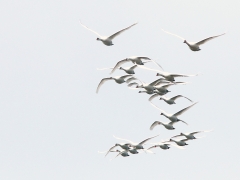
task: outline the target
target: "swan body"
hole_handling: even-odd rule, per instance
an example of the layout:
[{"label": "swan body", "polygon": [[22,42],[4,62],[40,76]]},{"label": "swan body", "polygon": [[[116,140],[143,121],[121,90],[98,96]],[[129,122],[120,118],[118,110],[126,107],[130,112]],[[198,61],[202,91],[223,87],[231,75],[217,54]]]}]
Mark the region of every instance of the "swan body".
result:
[{"label": "swan body", "polygon": [[136,150],[141,149],[145,149],[143,147],[144,143],[145,143],[150,140],[160,135],[156,135],[156,136],[151,137],[144,140],[139,143],[135,143],[129,140],[116,137],[117,136],[113,136],[114,138],[125,141],[129,142],[130,146],[136,149]]},{"label": "swan body", "polygon": [[[151,59],[147,57],[132,56],[130,57],[129,57],[125,59],[121,60],[118,62],[117,63],[114,67],[110,73],[111,74],[122,65],[125,63],[130,62],[134,63],[132,64],[141,65],[145,65],[143,64],[151,61],[157,65],[158,66],[162,68],[158,63]],[[143,60],[146,60],[146,62],[143,62]]]},{"label": "swan body", "polygon": [[98,33],[95,31],[94,31],[83,24],[82,25],[81,21],[79,21],[82,26],[92,32],[98,36],[98,38],[96,40],[100,41],[107,46],[111,46],[113,45],[112,40],[123,32],[129,29],[137,24],[138,23],[135,23],[128,27],[117,32],[112,35],[107,37],[108,36],[102,36]]},{"label": "swan body", "polygon": [[150,130],[153,130],[155,126],[159,125],[163,125],[166,129],[170,130],[174,130],[175,128],[174,129],[173,124],[177,123],[175,122],[171,122],[167,124],[159,121],[156,121],[151,125]]},{"label": "swan body", "polygon": [[169,119],[170,121],[175,122],[181,121],[182,122],[186,124],[188,124],[184,121],[179,119],[179,118],[177,117],[181,115],[195,105],[197,102],[181,110],[174,114],[169,114],[164,111],[152,103],[150,102],[153,106],[161,111],[161,114],[159,115],[162,115]]},{"label": "swan body", "polygon": [[160,145],[155,145],[149,148],[148,149],[148,150],[153,148],[157,148],[158,147],[164,150],[170,149],[170,148],[169,144],[158,144]]},{"label": "swan body", "polygon": [[111,80],[115,80],[116,83],[121,84],[125,82],[125,78],[130,77],[133,75],[126,75],[122,76],[112,77],[107,78],[103,78],[100,82],[97,88],[96,92],[97,94],[100,88],[106,81]]},{"label": "swan body", "polygon": [[199,74],[191,75],[181,74],[175,73],[171,73],[155,69],[147,68],[149,67],[140,66],[138,67],[144,69],[157,72],[156,76],[161,76],[167,80],[168,81],[174,82],[176,77],[191,77],[196,76]]},{"label": "swan body", "polygon": [[201,49],[200,50],[200,45],[202,45],[207,42],[217,37],[224,35],[225,33],[215,36],[210,37],[202,40],[198,42],[189,42],[185,39],[184,38],[172,33],[166,31],[162,29],[162,31],[166,33],[177,37],[185,41],[183,43],[187,44],[190,49],[190,50],[195,51],[200,51]]},{"label": "swan body", "polygon": [[180,135],[173,136],[172,138],[183,136],[190,140],[197,139],[194,135],[199,133],[206,132],[212,132],[210,131],[195,131],[197,132],[185,133],[180,133]]},{"label": "swan body", "polygon": [[185,139],[177,141],[172,139],[171,139],[168,141],[165,142],[175,142],[178,146],[182,146],[189,145],[185,142],[189,140],[187,139]]},{"label": "swan body", "polygon": [[163,97],[165,96],[160,97],[160,100],[164,100],[167,104],[172,105],[172,104],[176,104],[175,101],[177,99],[182,97],[187,99],[192,102],[192,100],[190,100],[190,99],[186,97],[181,95],[176,95],[178,96],[175,96],[171,98]]},{"label": "swan body", "polygon": [[129,150],[130,148],[130,144],[129,143],[121,144],[116,143],[115,145],[108,150],[105,156],[106,157],[107,156],[109,152],[113,152],[113,149],[118,146],[122,148],[122,149]]}]

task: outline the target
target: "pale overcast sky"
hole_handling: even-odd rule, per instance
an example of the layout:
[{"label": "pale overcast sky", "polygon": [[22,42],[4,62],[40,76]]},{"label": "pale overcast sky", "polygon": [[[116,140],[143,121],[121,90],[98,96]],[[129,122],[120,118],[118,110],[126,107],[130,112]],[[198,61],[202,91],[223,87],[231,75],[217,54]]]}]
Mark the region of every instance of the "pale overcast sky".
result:
[{"label": "pale overcast sky", "polygon": [[[198,1],[186,0],[152,1],[126,0],[118,1],[80,0],[60,1],[10,0],[1,2],[0,9],[0,87],[0,180],[84,180],[101,179],[108,180],[135,179],[144,180],[148,179],[211,180],[239,179],[240,157],[239,131],[240,121],[238,113],[239,109],[240,55],[239,47],[240,35],[240,1]],[[196,77],[176,79],[180,81],[191,82],[187,85],[172,86],[167,97],[181,94],[199,103],[180,117],[190,124],[177,123],[173,132],[159,126],[150,132],[149,127],[155,121],[170,122],[148,103],[149,96],[127,88],[125,84],[119,85],[110,81],[104,84],[97,95],[95,92],[98,84],[102,78],[110,76],[108,71],[97,71],[96,68],[111,67],[118,61],[130,56],[146,56],[156,60],[168,72],[188,74],[202,73]],[[202,134],[203,138],[189,142],[184,151],[173,147],[168,150],[154,149],[155,155],[142,153],[125,158],[121,157],[108,161],[116,154],[110,154],[105,158],[103,154],[97,154],[98,150],[105,151],[119,141],[113,138],[113,135],[139,142],[148,137],[160,134],[153,142],[158,142],[180,133],[214,129],[213,132]],[[139,23],[113,40],[115,45],[109,47],[96,40],[97,36],[80,25],[78,20],[103,35],[109,35],[136,22]],[[199,52],[192,52],[180,39],[162,32],[161,28],[179,35],[190,41],[196,41],[226,32],[227,34],[204,44]],[[176,105],[171,106],[156,99],[153,102],[169,113],[173,113],[192,104],[184,99],[179,99]],[[156,73],[136,68],[136,76],[146,82],[150,82],[156,79]],[[123,71],[116,71],[113,76],[123,75]],[[150,63],[146,66],[153,68],[158,68]]]}]

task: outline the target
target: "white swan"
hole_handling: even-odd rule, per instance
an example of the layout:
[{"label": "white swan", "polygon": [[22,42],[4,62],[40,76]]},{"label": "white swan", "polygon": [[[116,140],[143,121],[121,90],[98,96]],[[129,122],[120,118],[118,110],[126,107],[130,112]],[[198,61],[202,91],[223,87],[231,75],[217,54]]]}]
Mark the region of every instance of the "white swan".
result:
[{"label": "white swan", "polygon": [[135,23],[132,25],[126,28],[119,31],[108,37],[102,36],[98,33],[89,28],[83,24],[82,25],[81,21],[79,21],[82,26],[90,31],[94,33],[98,36],[97,40],[100,41],[102,41],[102,43],[108,46],[109,46],[113,45],[112,41],[115,37],[119,35],[126,30],[130,29],[131,27],[137,24],[138,23]]},{"label": "white swan", "polygon": [[193,135],[195,134],[205,132],[212,132],[210,131],[195,131],[197,132],[185,133],[180,133],[180,135],[173,136],[172,138],[183,136],[184,136],[188,139],[190,140],[194,139],[198,139]]},{"label": "white swan", "polygon": [[[118,146],[122,148],[122,149],[129,150],[130,148],[130,144],[129,143],[121,144],[116,143],[115,145],[108,150],[105,156],[106,157],[110,151],[111,152],[112,152],[114,148]],[[100,151],[100,153],[101,153],[101,152]]]},{"label": "white swan", "polygon": [[168,140],[170,141],[166,141],[163,143],[170,142],[175,142],[178,146],[182,146],[189,145],[185,142],[189,140],[190,139],[185,139],[177,141],[172,139]]},{"label": "white swan", "polygon": [[110,152],[118,152],[117,156],[113,157],[115,158],[109,159],[112,160],[119,156],[120,155],[124,157],[128,157],[129,156],[128,152],[130,151],[126,150],[120,151],[121,150],[117,150],[113,151]]},{"label": "white swan", "polygon": [[166,72],[155,69],[148,68],[143,66],[139,66],[139,68],[140,68],[152,71],[158,72],[156,76],[161,76],[165,78],[167,80],[172,82],[176,80],[173,78],[180,77],[191,77],[196,76],[199,74],[191,75],[182,74],[172,73]]},{"label": "white swan", "polygon": [[155,105],[151,102],[150,102],[153,106],[161,111],[161,114],[159,115],[162,115],[169,119],[170,121],[175,122],[181,121],[186,124],[188,124],[184,121],[179,119],[178,116],[182,115],[182,114],[188,110],[196,104],[197,104],[197,102],[185,108],[174,114],[169,114],[164,111]]},{"label": "white swan", "polygon": [[[136,64],[130,67],[119,67],[119,69],[124,71],[128,74],[135,74],[134,69],[139,65]],[[108,68],[97,68],[97,70],[103,70],[112,69],[115,67],[112,67]],[[147,61],[147,62],[143,62],[143,64],[147,63],[148,62],[150,61]]]},{"label": "white swan", "polygon": [[97,94],[100,88],[106,81],[111,80],[115,80],[116,83],[121,84],[125,82],[125,78],[130,77],[133,75],[126,75],[122,76],[112,77],[107,78],[103,78],[100,82],[97,88],[96,92]]},{"label": "white swan", "polygon": [[163,125],[166,129],[170,130],[174,130],[175,128],[174,129],[173,124],[177,123],[175,122],[171,122],[167,124],[159,121],[155,121],[150,127],[150,130],[153,130],[155,126],[159,125]]},{"label": "white swan", "polygon": [[141,57],[134,56],[121,60],[118,62],[117,63],[113,69],[110,73],[111,74],[122,65],[125,63],[129,62],[133,62],[131,63],[139,65],[144,65],[144,63],[147,63],[142,61],[143,60],[147,60],[147,62],[151,61],[161,68],[162,70],[162,68],[158,63],[151,59],[147,57]]},{"label": "white swan", "polygon": [[189,82],[177,82],[173,83],[169,83],[165,85],[158,85],[153,87],[158,91],[162,93],[166,93],[165,94],[169,92],[169,90],[167,88],[173,85],[175,85],[179,84],[184,85],[188,83]]},{"label": "white swan", "polygon": [[191,102],[193,101],[191,100],[190,99],[186,97],[181,95],[176,95],[178,96],[175,96],[171,98],[163,97],[165,96],[160,97],[160,100],[164,100],[167,104],[172,105],[172,104],[176,104],[175,101],[177,99],[182,97],[185,98]]},{"label": "white swan", "polygon": [[149,148],[148,149],[148,150],[154,148],[159,147],[164,150],[170,149],[170,145],[169,147],[170,144],[164,143],[166,144],[161,144],[152,146]]},{"label": "white swan", "polygon": [[[139,65],[134,65],[130,67],[120,67],[119,69],[124,71],[128,74],[135,74],[134,69]],[[98,70],[104,70],[109,69],[113,69],[113,67],[109,68],[100,68],[102,69],[98,68],[96,69]]]},{"label": "white swan", "polygon": [[162,31],[166,33],[177,37],[185,41],[182,43],[186,43],[191,50],[194,51],[199,51],[201,50],[199,46],[202,45],[210,40],[211,40],[217,37],[224,35],[225,33],[215,36],[210,37],[205,39],[198,42],[189,42],[184,38],[172,33],[166,31],[162,29]]},{"label": "white swan", "polygon": [[134,77],[135,78],[129,78],[128,81],[129,82],[133,80],[137,80],[141,82],[141,85],[137,85],[136,88],[143,88],[148,91],[152,91],[156,89],[155,86],[157,84],[161,84],[168,83],[162,78],[158,79],[150,83],[145,83],[141,81],[141,80]]},{"label": "white swan", "polygon": [[152,92],[154,93],[148,100],[150,101],[155,98],[166,94],[169,92],[172,92],[168,90],[164,92],[159,91],[155,90]]},{"label": "white swan", "polygon": [[130,146],[134,147],[136,149],[145,149],[143,147],[144,143],[145,143],[150,140],[160,135],[156,135],[156,136],[151,137],[144,140],[139,143],[135,143],[129,140],[116,137],[117,136],[112,136],[115,138],[119,140],[121,140],[129,142]]}]

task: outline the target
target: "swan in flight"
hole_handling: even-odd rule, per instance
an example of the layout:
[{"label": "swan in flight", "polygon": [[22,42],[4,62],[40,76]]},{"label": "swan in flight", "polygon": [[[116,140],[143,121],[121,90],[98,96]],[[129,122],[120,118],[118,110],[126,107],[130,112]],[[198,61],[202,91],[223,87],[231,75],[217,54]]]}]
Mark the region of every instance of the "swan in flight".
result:
[{"label": "swan in flight", "polygon": [[[139,66],[136,64],[130,67],[119,67],[119,69],[124,71],[128,74],[135,74],[134,69]],[[97,70],[103,70],[112,69],[115,67],[112,67],[108,68],[97,68]],[[151,62],[149,61],[145,62],[141,62],[144,64],[148,62]]]},{"label": "swan in flight", "polygon": [[180,135],[173,136],[172,138],[183,136],[184,136],[188,139],[190,140],[195,139],[197,139],[194,135],[198,133],[207,132],[212,132],[210,131],[195,131],[197,132],[185,133],[180,133]]},{"label": "swan in flight", "polygon": [[[130,67],[120,67],[119,69],[124,71],[128,74],[135,74],[134,69],[139,65],[134,65]],[[113,69],[113,67],[109,68],[100,68],[102,69],[98,68],[96,69],[98,70],[104,70],[109,69]]]},{"label": "swan in flight", "polygon": [[174,114],[169,114],[164,111],[155,105],[151,102],[150,102],[153,106],[161,111],[161,114],[159,115],[162,115],[169,119],[170,121],[175,122],[181,121],[186,124],[188,124],[184,121],[179,119],[178,116],[182,115],[182,114],[188,110],[196,104],[197,104],[197,102],[181,110]]},{"label": "swan in flight", "polygon": [[[130,148],[130,144],[129,143],[121,144],[117,144],[119,143],[116,144],[108,150],[105,156],[106,157],[110,151],[111,152],[112,152],[114,148],[118,146],[125,150],[129,150]],[[103,152],[98,152],[101,153]]]},{"label": "swan in flight", "polygon": [[169,145],[171,145],[166,143],[164,144],[155,145],[147,149],[149,150],[153,148],[159,147],[164,150],[170,149]]},{"label": "swan in flight", "polygon": [[136,78],[138,80],[141,82],[141,85],[137,85],[136,88],[143,88],[148,91],[152,91],[156,89],[155,85],[158,84],[162,84],[169,83],[167,82],[163,79],[161,78],[154,81],[150,83],[145,83],[140,80]]},{"label": "swan in flight", "polygon": [[151,149],[159,147],[160,148],[164,150],[170,149],[170,145],[176,147],[180,149],[185,149],[183,147],[175,145],[176,144],[172,144],[160,142],[161,143],[150,143],[155,145],[153,147],[152,145],[149,149],[148,147],[148,150]]},{"label": "swan in flight", "polygon": [[185,142],[189,140],[190,139],[185,139],[177,141],[172,139],[168,140],[170,141],[166,141],[162,143],[171,142],[175,142],[178,146],[182,146],[189,145]]},{"label": "swan in flight", "polygon": [[130,77],[133,75],[126,75],[122,76],[112,77],[107,78],[103,78],[100,82],[97,88],[96,92],[97,94],[100,88],[106,81],[111,80],[115,80],[116,83],[121,84],[125,82],[125,78]]},{"label": "swan in flight", "polygon": [[168,93],[168,92],[172,92],[168,90],[164,92],[159,91],[155,90],[154,90],[152,94],[154,94],[147,100],[152,101],[152,99],[156,98],[157,97],[162,96]]},{"label": "swan in flight", "polygon": [[161,76],[167,80],[167,81],[171,81],[172,82],[176,80],[173,78],[180,77],[189,77],[198,76],[198,74],[192,75],[181,74],[173,73],[166,72],[155,69],[148,68],[143,66],[139,66],[139,68],[140,68],[152,71],[158,72],[156,76]]},{"label": "swan in flight", "polygon": [[130,146],[136,149],[145,149],[143,147],[144,143],[145,143],[150,140],[160,135],[156,135],[156,136],[151,137],[144,140],[139,143],[135,143],[129,140],[116,137],[117,136],[112,136],[115,138],[119,140],[121,140],[129,142]]},{"label": "swan in flight", "polygon": [[119,156],[120,155],[124,157],[128,157],[129,156],[128,152],[130,151],[126,150],[120,151],[121,150],[116,150],[114,151],[110,151],[113,152],[118,152],[117,156],[115,156],[115,157],[110,160],[112,160]]},{"label": "swan in flight", "polygon": [[179,84],[184,85],[188,83],[189,82],[176,82],[172,83],[169,83],[165,85],[160,85],[154,86],[155,90],[156,90],[162,93],[166,93],[165,94],[169,92],[167,88],[173,85],[175,85]]},{"label": "swan in flight", "polygon": [[130,57],[129,57],[125,59],[121,60],[118,62],[117,63],[110,73],[111,74],[122,65],[125,63],[129,62],[133,62],[131,63],[139,65],[144,65],[144,63],[147,63],[142,61],[143,60],[147,60],[147,62],[151,61],[161,68],[162,70],[162,67],[155,61],[147,57],[142,57],[132,56]]},{"label": "swan in flight", "polygon": [[95,31],[94,31],[83,24],[82,24],[80,20],[79,21],[80,23],[83,27],[96,34],[96,35],[99,37],[95,40],[102,41],[102,43],[108,46],[109,46],[113,45],[112,40],[126,30],[130,29],[132,27],[138,23],[135,23],[132,25],[126,28],[119,31],[108,37],[104,36],[102,36],[98,33]]},{"label": "swan in flight", "polygon": [[189,42],[184,38],[172,33],[166,31],[162,29],[162,31],[168,34],[172,35],[181,39],[185,41],[182,43],[186,43],[191,50],[194,51],[199,51],[201,50],[199,46],[202,45],[210,40],[211,40],[217,37],[224,35],[225,33],[215,36],[210,37],[205,39],[198,42]]},{"label": "swan in flight", "polygon": [[166,129],[170,130],[174,130],[175,128],[172,126],[177,122],[171,122],[167,124],[159,121],[155,121],[150,127],[150,130],[153,130],[155,126],[159,125],[163,125]]},{"label": "swan in flight", "polygon": [[177,99],[182,97],[185,98],[191,102],[193,101],[191,100],[190,99],[186,97],[181,95],[176,95],[178,96],[175,96],[171,98],[163,97],[165,96],[160,97],[160,100],[164,100],[167,104],[172,105],[172,104],[176,104],[175,101]]}]

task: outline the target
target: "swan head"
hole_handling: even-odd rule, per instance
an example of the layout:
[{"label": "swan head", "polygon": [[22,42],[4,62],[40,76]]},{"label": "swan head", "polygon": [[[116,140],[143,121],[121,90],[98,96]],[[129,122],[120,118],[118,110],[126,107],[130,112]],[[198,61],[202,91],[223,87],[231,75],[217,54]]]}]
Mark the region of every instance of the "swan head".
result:
[{"label": "swan head", "polygon": [[142,91],[139,91],[139,93],[142,93]]},{"label": "swan head", "polygon": [[187,43],[187,41],[185,39],[183,43]]},{"label": "swan head", "polygon": [[162,100],[162,98],[158,99],[161,100]]},{"label": "swan head", "polygon": [[159,72],[158,74],[157,72],[156,76],[160,76]]},{"label": "swan head", "polygon": [[163,113],[160,113],[160,115],[163,115]]},{"label": "swan head", "polygon": [[100,38],[95,39],[99,41],[100,41]]},{"label": "swan head", "polygon": [[122,67],[118,68],[122,70],[123,68]]}]

